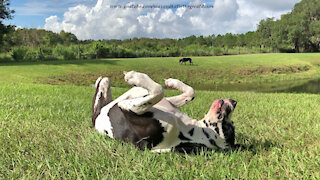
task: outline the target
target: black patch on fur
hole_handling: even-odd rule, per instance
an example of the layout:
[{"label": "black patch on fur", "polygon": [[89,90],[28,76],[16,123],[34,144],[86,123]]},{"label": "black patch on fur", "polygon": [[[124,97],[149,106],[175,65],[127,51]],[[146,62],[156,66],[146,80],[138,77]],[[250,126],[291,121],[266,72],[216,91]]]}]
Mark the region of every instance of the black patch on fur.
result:
[{"label": "black patch on fur", "polygon": [[234,146],[235,138],[235,127],[233,125],[232,120],[231,122],[229,121],[223,121],[222,124],[222,129],[227,143],[232,147]]},{"label": "black patch on fur", "polygon": [[214,140],[213,139],[209,139],[210,144],[211,144],[216,147],[217,147],[217,146]]},{"label": "black patch on fur", "polygon": [[188,132],[190,136],[193,136],[194,130],[194,128],[193,128]]},{"label": "black patch on fur", "polygon": [[210,137],[208,133],[202,128],[202,130],[205,136],[208,138]]},{"label": "black patch on fur", "polygon": [[108,136],[108,131],[106,131],[105,132]]},{"label": "black patch on fur", "polygon": [[209,128],[209,125],[205,120],[204,122],[207,128],[208,126]]},{"label": "black patch on fur", "polygon": [[216,126],[215,130],[218,135],[220,135],[219,132],[219,128],[217,127]]},{"label": "black patch on fur", "polygon": [[216,127],[217,125],[217,123],[210,123],[210,125]]},{"label": "black patch on fur", "polygon": [[190,139],[184,136],[182,132],[180,132],[178,137],[180,140],[189,141],[190,141]]},{"label": "black patch on fur", "polygon": [[224,101],[223,99],[219,100],[221,101],[221,108],[223,106],[225,102]]},{"label": "black patch on fur", "polygon": [[141,115],[137,115],[137,114],[130,111],[126,111],[119,108],[117,104],[112,107],[109,111],[108,115],[110,119],[113,134],[115,139],[117,139],[130,142],[136,146],[143,150],[146,148],[150,149],[158,144],[163,141],[164,137],[163,134],[165,131],[158,120],[153,118],[153,112],[147,112]]},{"label": "black patch on fur", "polygon": [[146,112],[146,113],[139,115],[139,116],[152,118],[153,116],[153,112]]},{"label": "black patch on fur", "polygon": [[226,108],[226,112],[228,116],[231,112],[231,108],[229,106]]},{"label": "black patch on fur", "polygon": [[192,97],[191,101],[193,101],[195,97]]}]

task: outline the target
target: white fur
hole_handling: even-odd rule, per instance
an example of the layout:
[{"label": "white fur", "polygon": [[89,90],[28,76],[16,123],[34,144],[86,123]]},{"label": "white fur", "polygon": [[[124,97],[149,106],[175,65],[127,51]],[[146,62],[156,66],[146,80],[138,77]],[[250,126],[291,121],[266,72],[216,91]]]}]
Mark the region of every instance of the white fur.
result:
[{"label": "white fur", "polygon": [[139,115],[144,113],[155,104],[159,102],[163,97],[164,96],[163,92],[163,88],[158,84],[153,81],[150,77],[145,74],[133,71],[131,71],[125,73],[125,80],[128,84],[140,87],[146,90],[147,90],[147,94],[143,96],[137,97],[136,95],[136,98],[126,99],[118,103],[118,106],[123,109],[129,111],[129,110]]},{"label": "white fur", "polygon": [[171,88],[176,89],[182,92],[182,94],[177,96],[165,98],[176,107],[180,107],[188,103],[195,97],[195,93],[192,87],[189,86],[180,81],[180,80],[170,78],[165,80],[165,84],[166,86]]},{"label": "white fur", "polygon": [[110,119],[108,115],[109,111],[109,110],[117,103],[114,102],[110,103],[106,106],[101,109],[101,113],[100,114],[97,118],[95,122],[95,128],[98,132],[102,134],[106,134],[106,130],[108,132],[107,135],[111,138],[113,138],[113,134],[112,129],[113,129],[111,125]]}]

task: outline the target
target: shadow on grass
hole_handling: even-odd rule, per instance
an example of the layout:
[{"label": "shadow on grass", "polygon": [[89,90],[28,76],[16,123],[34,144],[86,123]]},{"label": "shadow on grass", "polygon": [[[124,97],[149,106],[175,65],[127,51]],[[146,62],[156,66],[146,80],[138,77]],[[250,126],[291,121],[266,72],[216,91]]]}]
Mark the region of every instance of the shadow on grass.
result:
[{"label": "shadow on grass", "polygon": [[305,81],[305,83],[295,86],[282,90],[278,91],[275,92],[293,93],[305,93],[320,94],[320,79],[314,79],[316,80]]},{"label": "shadow on grass", "polygon": [[[222,153],[227,153],[225,154],[236,152],[250,152],[254,154],[257,154],[262,151],[268,151],[273,147],[281,147],[281,145],[277,143],[267,140],[262,141],[257,139],[253,137],[249,137],[241,133],[235,138],[249,143],[245,144],[235,144],[234,147],[233,146],[231,150],[215,150],[215,152]],[[211,151],[213,150],[208,148],[203,145],[199,144],[198,144],[185,143],[181,144],[175,148],[175,152],[182,153],[186,153],[190,155],[198,155],[203,152],[208,153],[213,152]]]},{"label": "shadow on grass", "polygon": [[120,60],[112,59],[103,59],[99,60],[75,60],[61,61],[63,60],[55,61],[48,61],[30,62],[6,62],[0,63],[0,66],[22,66],[26,65],[30,66],[35,65],[64,65],[73,64],[78,65],[95,64],[106,64],[115,65]]},{"label": "shadow on grass", "polygon": [[267,139],[263,140],[259,140],[254,137],[250,137],[245,135],[241,133],[238,133],[236,139],[237,139],[243,142],[243,141],[248,143],[244,144],[235,144],[235,146],[232,151],[248,151],[253,153],[256,154],[262,151],[269,151],[271,148],[276,147],[280,148],[282,147],[280,143],[278,142],[274,142],[270,140]]}]

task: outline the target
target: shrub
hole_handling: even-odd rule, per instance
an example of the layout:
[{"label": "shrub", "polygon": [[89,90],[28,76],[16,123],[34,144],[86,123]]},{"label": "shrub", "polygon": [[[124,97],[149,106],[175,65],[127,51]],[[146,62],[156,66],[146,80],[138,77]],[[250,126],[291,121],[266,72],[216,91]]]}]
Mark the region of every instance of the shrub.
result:
[{"label": "shrub", "polygon": [[0,53],[0,62],[8,62],[13,61],[13,59],[10,53]]},{"label": "shrub", "polygon": [[14,60],[17,61],[22,61],[24,60],[24,56],[25,56],[28,50],[27,48],[19,47],[15,48],[14,47],[11,51],[11,55]]},{"label": "shrub", "polygon": [[77,52],[75,48],[73,46],[69,47],[59,45],[57,46],[56,46],[53,50],[52,54],[55,58],[63,60],[72,60],[76,59],[76,52]]},{"label": "shrub", "polygon": [[213,53],[216,57],[217,56],[223,55],[223,50],[219,47],[215,47],[217,48],[213,48]]},{"label": "shrub", "polygon": [[39,51],[37,50],[29,49],[25,54],[23,60],[26,61],[37,61],[41,60]]}]

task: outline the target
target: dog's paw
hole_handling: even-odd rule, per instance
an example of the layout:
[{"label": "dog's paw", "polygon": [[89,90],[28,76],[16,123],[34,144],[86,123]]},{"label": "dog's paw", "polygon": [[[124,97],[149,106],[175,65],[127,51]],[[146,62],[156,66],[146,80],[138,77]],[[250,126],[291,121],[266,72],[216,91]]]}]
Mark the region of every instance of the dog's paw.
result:
[{"label": "dog's paw", "polygon": [[128,72],[124,72],[125,76],[124,78],[127,83],[133,86],[136,86],[141,87],[143,82],[150,79],[151,78],[147,75],[143,73],[132,71]]},{"label": "dog's paw", "polygon": [[110,86],[110,82],[109,78],[103,77],[105,78],[100,77],[99,79],[101,80],[97,83],[96,84],[97,90],[98,88],[98,92],[97,94],[99,97],[99,99],[101,95],[99,94],[101,94],[105,97],[103,98],[107,98],[107,93]]},{"label": "dog's paw", "polygon": [[175,89],[179,89],[180,85],[181,87],[182,82],[179,80],[170,78],[165,80],[165,84],[167,87]]},{"label": "dog's paw", "polygon": [[129,100],[123,100],[125,101],[120,101],[118,104],[118,105],[122,110],[129,111],[132,109],[133,105],[133,103]]},{"label": "dog's paw", "polygon": [[99,87],[99,90],[103,91],[103,92],[107,90],[109,88],[110,80],[109,78],[105,77],[101,79],[103,80],[100,81]]}]

